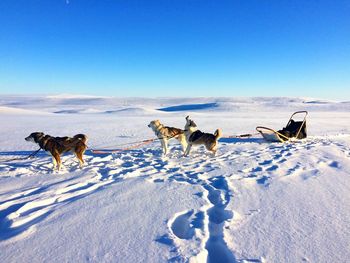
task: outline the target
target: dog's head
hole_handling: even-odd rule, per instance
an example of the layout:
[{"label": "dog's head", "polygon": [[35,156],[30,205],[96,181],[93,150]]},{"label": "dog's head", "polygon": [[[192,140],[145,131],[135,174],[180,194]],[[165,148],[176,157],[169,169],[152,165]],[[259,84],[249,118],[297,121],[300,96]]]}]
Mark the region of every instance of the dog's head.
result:
[{"label": "dog's head", "polygon": [[38,143],[39,140],[44,137],[44,133],[40,132],[34,132],[32,133],[27,137],[24,139],[27,141],[35,143]]},{"label": "dog's head", "polygon": [[148,125],[148,127],[154,130],[156,130],[161,124],[159,120],[155,120],[151,121]]},{"label": "dog's head", "polygon": [[192,121],[188,115],[185,119],[186,119],[185,131],[186,130],[187,130],[191,128],[197,128],[197,126],[193,120]]}]

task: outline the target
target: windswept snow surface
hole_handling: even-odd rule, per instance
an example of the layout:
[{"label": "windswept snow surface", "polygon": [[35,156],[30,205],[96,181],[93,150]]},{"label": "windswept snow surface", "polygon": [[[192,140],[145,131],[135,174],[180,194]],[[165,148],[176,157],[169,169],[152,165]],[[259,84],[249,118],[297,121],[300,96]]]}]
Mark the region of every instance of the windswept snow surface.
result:
[{"label": "windswept snow surface", "polygon": [[[251,262],[350,262],[350,103],[298,98],[123,98],[58,95],[54,96],[1,96],[0,104],[0,262]],[[38,147],[23,140],[32,132],[40,131],[57,136],[71,136],[77,133],[87,133],[89,149],[117,149],[125,144],[155,137],[147,125],[152,119],[159,119],[166,125],[183,128],[187,114],[191,116],[202,131],[212,132],[221,127],[226,138],[220,139],[219,149],[215,158],[201,147],[194,148],[189,157],[182,157],[180,145],[172,141],[169,156],[161,156],[160,143],[156,141],[132,150],[101,155],[86,151],[86,166],[81,169],[71,154],[63,155],[63,169],[53,173],[51,157],[42,151],[33,159],[11,161],[8,159],[25,157]],[[245,139],[227,138],[228,135],[255,133],[254,128],[259,125],[280,129],[286,124],[293,111],[309,110],[308,139],[293,143],[267,143],[258,135]]]}]

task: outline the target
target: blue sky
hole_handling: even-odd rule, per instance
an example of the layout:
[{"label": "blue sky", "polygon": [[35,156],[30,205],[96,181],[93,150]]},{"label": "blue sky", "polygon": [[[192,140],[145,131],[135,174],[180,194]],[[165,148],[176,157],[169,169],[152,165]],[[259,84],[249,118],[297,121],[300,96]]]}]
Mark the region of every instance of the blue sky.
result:
[{"label": "blue sky", "polygon": [[350,100],[350,1],[329,1],[245,0],[237,1],[177,0],[145,1],[121,0],[100,1],[78,0],[35,0],[0,0],[0,94],[65,93],[122,96],[301,96]]}]

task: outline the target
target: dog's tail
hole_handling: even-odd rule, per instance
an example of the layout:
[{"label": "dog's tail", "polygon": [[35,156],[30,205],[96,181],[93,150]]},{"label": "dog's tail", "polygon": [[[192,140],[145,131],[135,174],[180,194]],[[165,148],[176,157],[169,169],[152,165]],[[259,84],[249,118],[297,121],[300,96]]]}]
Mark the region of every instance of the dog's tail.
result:
[{"label": "dog's tail", "polygon": [[72,138],[77,139],[81,140],[86,146],[87,139],[88,139],[86,135],[82,134],[77,134]]},{"label": "dog's tail", "polygon": [[216,141],[220,139],[222,137],[222,133],[221,129],[217,129],[214,134],[215,138]]}]

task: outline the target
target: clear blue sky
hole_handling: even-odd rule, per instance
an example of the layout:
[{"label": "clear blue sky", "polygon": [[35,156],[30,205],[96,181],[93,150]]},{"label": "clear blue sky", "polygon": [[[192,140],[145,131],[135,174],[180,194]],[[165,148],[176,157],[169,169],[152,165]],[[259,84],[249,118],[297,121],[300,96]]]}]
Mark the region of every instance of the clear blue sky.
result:
[{"label": "clear blue sky", "polygon": [[282,0],[210,0],[146,0],[142,1],[124,0],[95,1],[85,0],[0,0],[0,93],[14,94],[31,93],[63,93],[126,96],[304,96],[334,99],[350,99],[350,0],[333,0],[325,1],[302,0],[298,1]]}]

